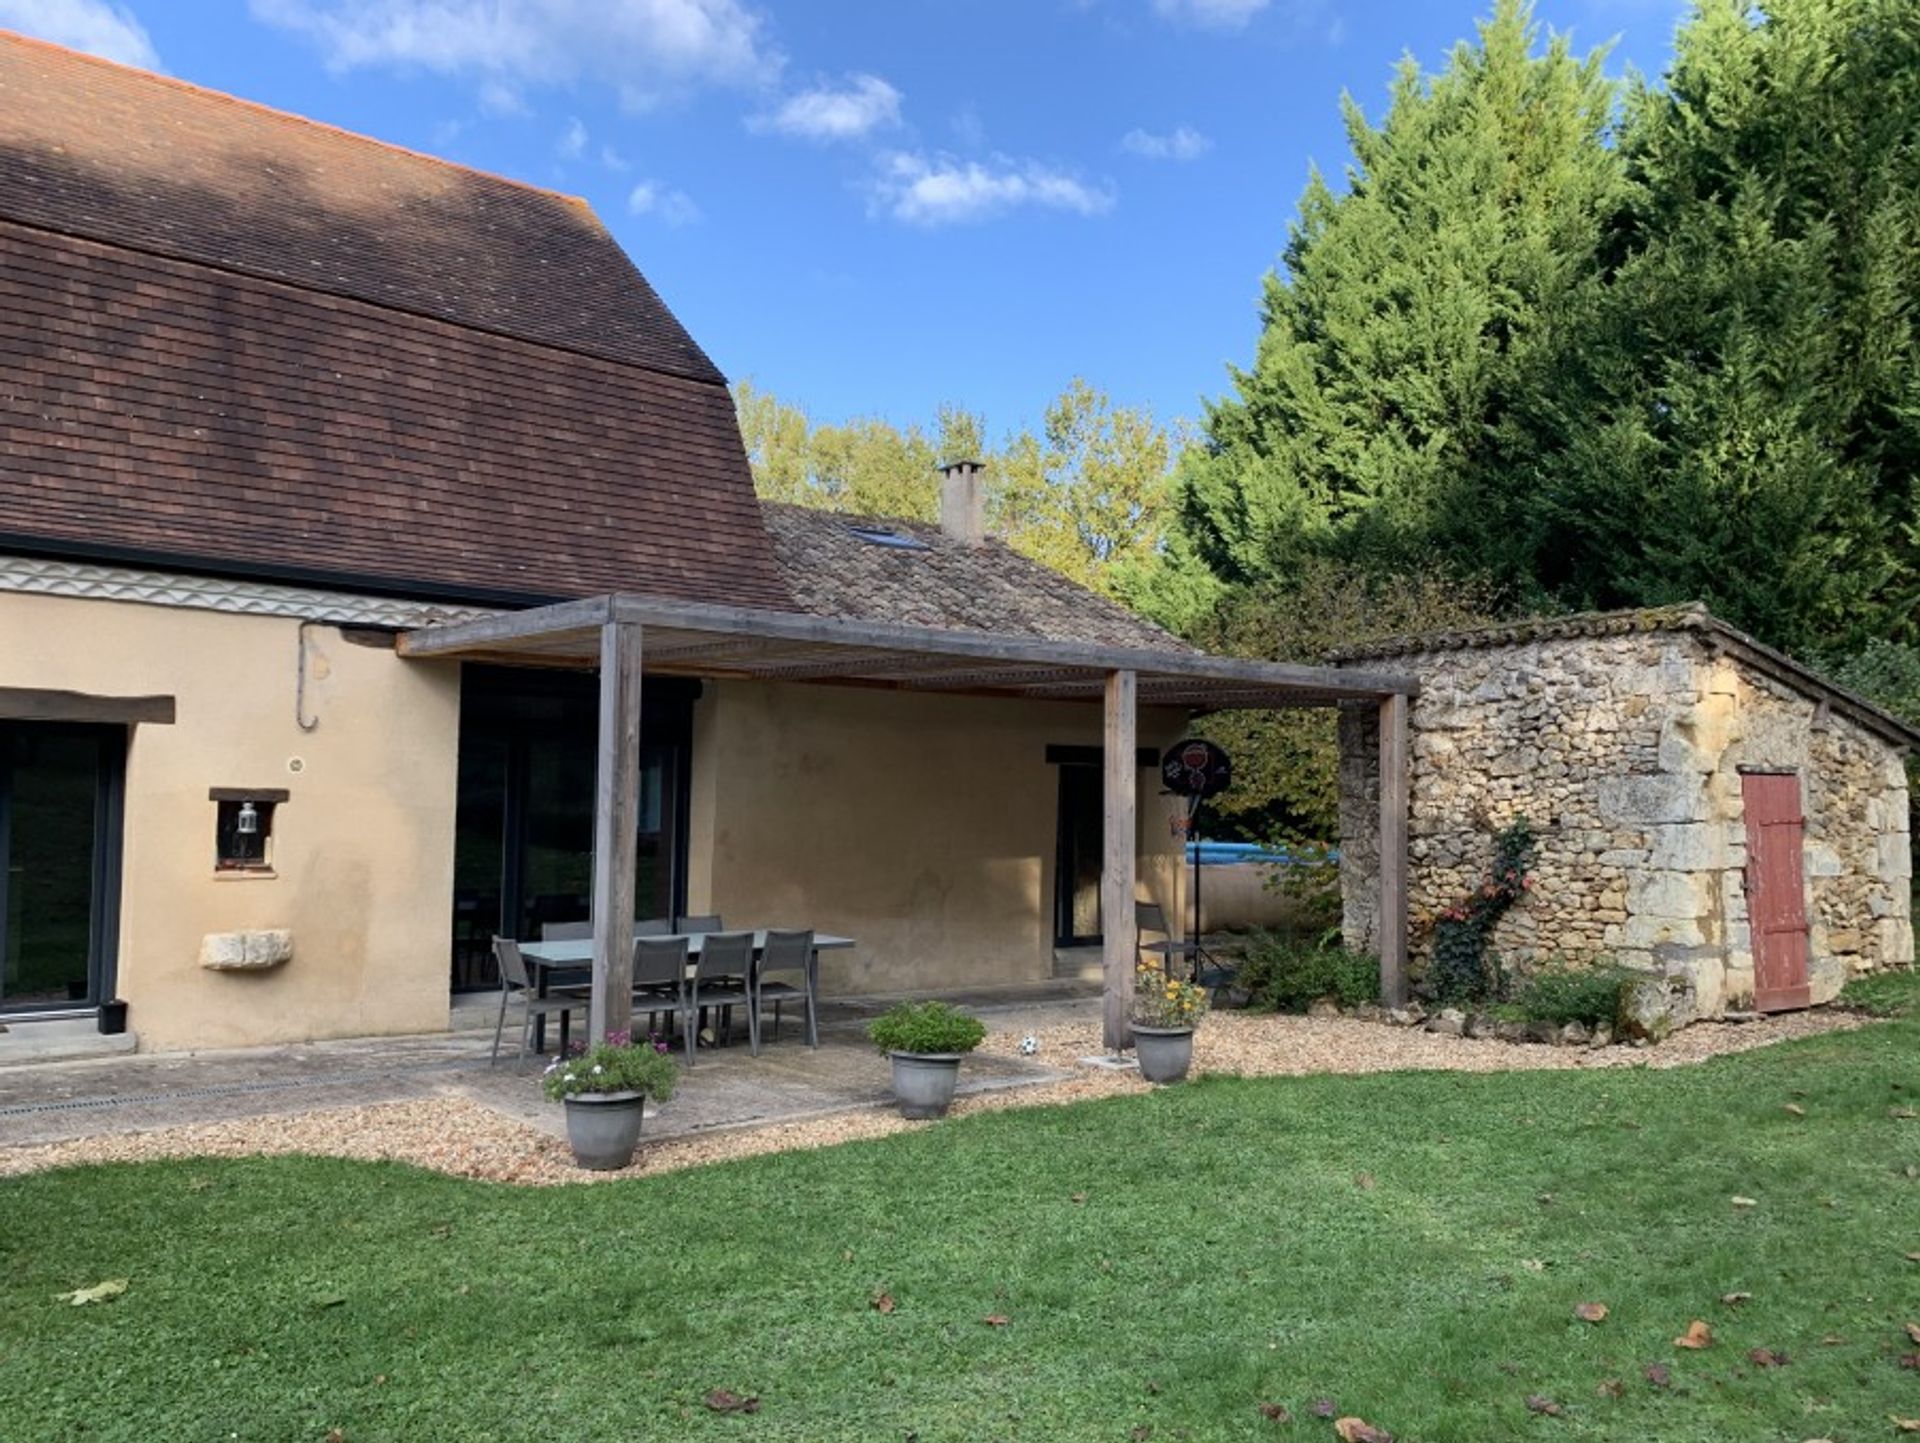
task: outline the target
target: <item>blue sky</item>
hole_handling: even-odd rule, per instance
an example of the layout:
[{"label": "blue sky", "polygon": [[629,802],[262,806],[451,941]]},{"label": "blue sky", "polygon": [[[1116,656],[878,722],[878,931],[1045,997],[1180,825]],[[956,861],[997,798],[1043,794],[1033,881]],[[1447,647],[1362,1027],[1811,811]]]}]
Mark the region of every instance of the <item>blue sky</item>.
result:
[{"label": "blue sky", "polygon": [[[1431,68],[1492,0],[539,0],[0,0],[0,22],[414,148],[587,197],[717,363],[833,421],[865,413],[918,421],[949,400],[985,413],[992,436],[1031,421],[1074,374],[1166,419],[1192,416],[1254,347],[1259,277],[1272,266],[1310,162],[1336,173],[1347,158],[1336,102],[1344,88],[1377,116],[1394,62],[1409,51]],[[1615,38],[1614,65],[1660,71],[1681,0],[1539,0],[1539,17],[1586,47]]]}]

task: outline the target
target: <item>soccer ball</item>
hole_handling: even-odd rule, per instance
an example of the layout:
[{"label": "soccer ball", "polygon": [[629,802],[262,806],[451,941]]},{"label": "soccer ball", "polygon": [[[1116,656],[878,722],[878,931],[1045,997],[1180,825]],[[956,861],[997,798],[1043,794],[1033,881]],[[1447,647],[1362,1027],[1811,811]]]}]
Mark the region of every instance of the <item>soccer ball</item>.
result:
[{"label": "soccer ball", "polygon": [[1037,1038],[1032,1035],[1027,1035],[1022,1040],[1019,1046],[1021,1054],[1027,1056],[1035,1055],[1039,1049]]}]

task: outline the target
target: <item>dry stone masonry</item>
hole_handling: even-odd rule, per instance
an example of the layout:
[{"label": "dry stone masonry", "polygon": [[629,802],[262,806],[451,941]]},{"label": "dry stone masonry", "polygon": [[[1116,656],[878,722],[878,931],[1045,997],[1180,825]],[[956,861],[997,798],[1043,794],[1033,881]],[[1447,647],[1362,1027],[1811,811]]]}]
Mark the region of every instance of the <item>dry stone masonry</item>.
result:
[{"label": "dry stone masonry", "polygon": [[[1410,901],[1415,975],[1431,952],[1433,918],[1483,881],[1496,830],[1525,816],[1539,835],[1532,891],[1501,920],[1493,944],[1510,969],[1552,958],[1614,961],[1670,978],[1684,1007],[1706,1018],[1753,1005],[1755,953],[1747,909],[1743,771],[1788,771],[1801,778],[1811,1001],[1830,1001],[1850,975],[1913,961],[1908,783],[1902,755],[1913,736],[1898,722],[1693,607],[1581,617],[1393,643],[1365,654],[1417,675],[1423,688],[1411,707]],[[1376,937],[1378,748],[1374,716],[1352,711],[1341,716],[1343,904],[1348,945],[1371,949]]]}]

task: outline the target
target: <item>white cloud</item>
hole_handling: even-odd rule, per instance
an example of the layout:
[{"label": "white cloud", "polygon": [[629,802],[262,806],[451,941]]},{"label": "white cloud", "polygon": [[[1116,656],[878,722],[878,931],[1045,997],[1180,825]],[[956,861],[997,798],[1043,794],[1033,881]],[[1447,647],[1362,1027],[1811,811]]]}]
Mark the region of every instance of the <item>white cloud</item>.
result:
[{"label": "white cloud", "polygon": [[1128,132],[1121,140],[1121,148],[1128,153],[1151,160],[1191,161],[1211,149],[1212,139],[1183,123],[1167,134],[1156,134],[1137,128]]},{"label": "white cloud", "polygon": [[587,129],[582,121],[576,117],[571,119],[556,145],[557,152],[562,159],[571,160],[577,159],[585,152],[589,138]]},{"label": "white cloud", "polygon": [[873,210],[907,223],[928,226],[984,220],[1017,208],[1054,209],[1088,217],[1110,211],[1115,200],[1110,190],[1095,187],[1071,175],[1035,161],[996,156],[987,164],[940,155],[894,152],[882,157],[880,174],[872,189]]},{"label": "white cloud", "polygon": [[106,0],[0,0],[0,27],[8,28],[110,60],[155,71],[163,68],[149,35],[128,7]]},{"label": "white cloud", "polygon": [[902,93],[879,76],[850,73],[844,88],[824,84],[789,97],[770,114],[751,119],[751,128],[818,140],[836,141],[861,138],[876,130],[899,126]]},{"label": "white cloud", "polygon": [[1153,8],[1162,18],[1206,28],[1221,29],[1239,29],[1247,25],[1255,15],[1267,8],[1271,0],[1153,0]]},{"label": "white cloud", "polygon": [[632,215],[657,218],[669,226],[678,227],[696,222],[702,217],[699,208],[685,193],[652,180],[643,180],[633,187],[628,197],[627,208]]},{"label": "white cloud", "polygon": [[630,167],[625,157],[611,145],[602,145],[600,152],[601,164],[608,170],[618,173],[627,171]]},{"label": "white cloud", "polygon": [[304,34],[318,46],[330,67],[341,70],[378,66],[417,67],[441,74],[476,78],[489,109],[511,110],[523,105],[519,94],[526,87],[596,80],[615,87],[629,106],[644,107],[670,92],[700,84],[750,84],[776,75],[783,59],[764,35],[762,18],[742,0],[249,0],[257,19]]}]

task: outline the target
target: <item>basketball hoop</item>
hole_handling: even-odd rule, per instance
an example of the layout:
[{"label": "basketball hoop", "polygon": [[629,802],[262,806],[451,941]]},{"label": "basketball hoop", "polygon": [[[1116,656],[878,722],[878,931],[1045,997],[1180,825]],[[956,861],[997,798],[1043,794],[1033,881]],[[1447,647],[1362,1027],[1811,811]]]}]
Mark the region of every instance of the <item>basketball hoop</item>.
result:
[{"label": "basketball hoop", "polygon": [[1193,907],[1190,937],[1194,981],[1200,978],[1203,961],[1211,961],[1201,944],[1201,859],[1196,815],[1203,801],[1230,788],[1232,776],[1231,758],[1216,744],[1203,738],[1190,738],[1176,743],[1163,754],[1160,773],[1169,793],[1185,800],[1184,815],[1178,813],[1170,820],[1173,834],[1183,836],[1191,852]]}]

